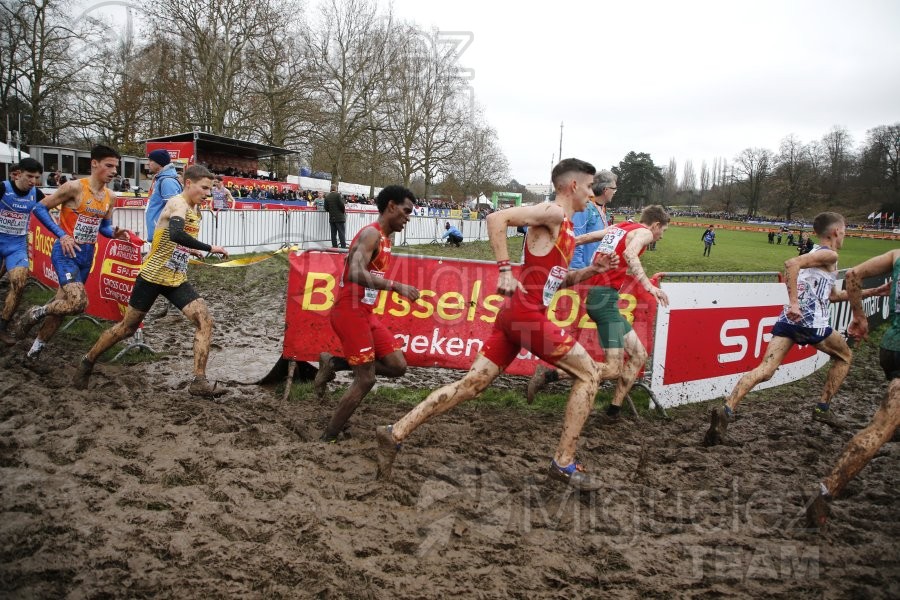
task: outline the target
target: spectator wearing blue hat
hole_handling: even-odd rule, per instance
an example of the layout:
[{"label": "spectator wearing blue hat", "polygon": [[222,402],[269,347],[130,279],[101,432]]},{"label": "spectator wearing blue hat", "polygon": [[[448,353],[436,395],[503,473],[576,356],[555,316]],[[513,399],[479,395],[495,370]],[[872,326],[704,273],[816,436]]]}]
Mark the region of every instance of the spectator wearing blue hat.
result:
[{"label": "spectator wearing blue hat", "polygon": [[148,170],[154,176],[151,186],[146,212],[146,241],[152,243],[153,237],[159,217],[168,200],[182,192],[182,186],[178,179],[176,169],[167,150],[158,149],[148,153]]}]

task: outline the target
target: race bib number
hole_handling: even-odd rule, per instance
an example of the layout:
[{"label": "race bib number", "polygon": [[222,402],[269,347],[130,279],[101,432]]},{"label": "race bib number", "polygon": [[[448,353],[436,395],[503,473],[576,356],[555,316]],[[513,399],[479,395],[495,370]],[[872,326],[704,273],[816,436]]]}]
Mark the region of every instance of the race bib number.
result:
[{"label": "race bib number", "polygon": [[[362,300],[362,304],[374,305],[378,299],[378,295],[381,290],[370,288],[365,288],[364,293]],[[376,277],[384,277],[384,272],[371,270],[370,274]]]},{"label": "race bib number", "polygon": [[171,257],[164,266],[167,268],[176,273],[183,274],[187,272],[190,255],[189,249],[180,245],[175,248]]},{"label": "race bib number", "polygon": [[76,243],[88,243],[92,244],[96,242],[99,229],[102,219],[99,217],[84,215],[78,215],[73,231],[73,237]]},{"label": "race bib number", "polygon": [[28,218],[28,214],[7,210],[0,210],[0,233],[10,235],[25,235],[27,230]]},{"label": "race bib number", "polygon": [[596,252],[606,254],[614,254],[619,243],[627,234],[626,230],[616,227],[605,235],[600,242]]},{"label": "race bib number", "polygon": [[558,266],[554,266],[551,270],[546,281],[543,292],[543,305],[549,307],[554,296],[565,280],[567,269],[564,267]]}]

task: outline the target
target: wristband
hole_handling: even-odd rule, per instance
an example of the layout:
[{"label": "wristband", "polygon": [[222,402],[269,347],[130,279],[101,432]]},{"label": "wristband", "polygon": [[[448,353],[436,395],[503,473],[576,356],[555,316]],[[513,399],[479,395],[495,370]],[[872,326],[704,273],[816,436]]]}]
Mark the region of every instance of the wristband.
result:
[{"label": "wristband", "polygon": [[511,266],[502,266],[504,267],[499,267],[498,271],[501,273],[510,272],[512,271]]},{"label": "wristband", "polygon": [[510,262],[507,258],[506,260],[498,260],[497,262],[497,266],[500,267],[508,267],[510,266]]}]

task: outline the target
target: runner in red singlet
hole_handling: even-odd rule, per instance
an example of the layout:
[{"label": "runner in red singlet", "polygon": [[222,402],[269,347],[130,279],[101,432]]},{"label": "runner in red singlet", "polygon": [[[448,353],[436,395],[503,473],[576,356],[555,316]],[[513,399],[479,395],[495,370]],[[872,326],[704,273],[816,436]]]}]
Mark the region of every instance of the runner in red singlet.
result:
[{"label": "runner in red singlet", "polygon": [[[646,248],[662,238],[670,219],[663,206],[651,205],[642,211],[639,223],[626,222],[580,236],[576,240],[578,244],[600,241],[594,255],[613,254],[619,257],[618,268],[597,275],[588,282],[591,286],[585,298],[586,311],[596,325],[599,340],[605,354],[608,377],[617,380],[613,398],[606,412],[599,420],[600,425],[619,423],[621,407],[625,397],[633,385],[637,375],[646,362],[648,353],[637,334],[619,311],[619,293],[625,282],[627,273],[663,306],[667,306],[668,298],[660,288],[654,286],[644,271],[640,259]],[[538,365],[525,394],[530,404],[536,393],[548,383],[567,378],[567,374],[563,371]]]},{"label": "runner in red singlet", "polygon": [[383,278],[389,266],[391,254],[390,235],[403,230],[414,208],[415,196],[409,189],[396,185],[385,187],[377,196],[376,203],[379,210],[379,220],[363,228],[352,240],[341,277],[338,297],[330,316],[332,327],[342,343],[344,357],[335,357],[328,353],[320,353],[320,365],[315,380],[315,389],[320,398],[325,394],[327,383],[333,379],[336,371],[353,369],[354,381],[344,394],[321,440],[334,443],[364,396],[374,385],[376,375],[399,377],[405,374],[407,364],[400,349],[400,344],[372,311],[377,304],[381,290],[395,292],[413,301],[418,300],[419,292],[415,287]]},{"label": "runner in red singlet", "polygon": [[[402,441],[418,427],[430,419],[481,393],[515,358],[522,347],[571,374],[575,380],[566,409],[562,435],[549,471],[550,478],[565,482],[578,489],[597,490],[600,482],[585,473],[574,457],[578,438],[589,412],[603,370],[568,333],[548,320],[546,310],[558,289],[597,274],[615,264],[617,259],[608,255],[594,265],[572,272],[567,271],[576,245],[571,220],[574,211],[583,211],[591,195],[594,167],[579,159],[564,159],[553,170],[552,179],[556,192],[556,202],[516,207],[493,213],[487,217],[488,234],[499,267],[498,292],[509,297],[499,312],[492,333],[468,373],[459,381],[434,391],[421,403],[395,424],[377,428],[379,478],[389,479],[394,459]],[[524,263],[518,281],[513,277],[508,258],[507,228],[528,225],[524,251]]]}]

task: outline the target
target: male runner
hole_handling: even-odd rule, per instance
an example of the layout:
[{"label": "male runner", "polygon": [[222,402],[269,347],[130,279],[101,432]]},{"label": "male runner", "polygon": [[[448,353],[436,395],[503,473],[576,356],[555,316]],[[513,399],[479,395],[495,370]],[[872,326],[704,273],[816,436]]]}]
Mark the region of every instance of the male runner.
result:
[{"label": "male runner", "polygon": [[[58,238],[52,247],[51,261],[58,278],[59,288],[54,298],[48,304],[33,307],[19,318],[16,339],[23,339],[38,322],[43,321],[36,338],[26,356],[26,365],[34,366],[47,341],[55,334],[65,316],[81,314],[87,306],[88,300],[84,284],[92,268],[98,233],[110,238],[128,239],[127,231],[112,227],[111,220],[114,205],[111,194],[106,185],[115,177],[120,159],[119,153],[108,146],[98,145],[91,150],[91,175],[87,178],[70,181],[59,187],[55,193],[36,204],[33,212],[43,225]],[[48,210],[60,206],[59,225],[54,221]]]},{"label": "male runner", "polygon": [[[546,311],[559,287],[569,285],[609,267],[613,260],[606,256],[602,263],[579,271],[567,271],[575,246],[571,217],[574,212],[583,210],[591,195],[594,166],[577,159],[565,159],[554,167],[551,175],[557,198],[554,202],[515,207],[493,213],[487,217],[488,236],[499,266],[498,293],[509,296],[497,316],[492,333],[467,374],[457,382],[434,391],[425,400],[394,424],[377,428],[378,457],[378,478],[389,479],[399,444],[421,425],[432,418],[481,393],[517,356],[522,347],[543,359],[568,371],[575,379],[566,409],[562,435],[548,473],[549,477],[582,490],[597,490],[600,481],[588,475],[575,459],[577,440],[588,414],[603,371],[567,332],[549,321]],[[514,279],[508,257],[507,228],[527,225],[521,281]]]},{"label": "male runner", "polygon": [[36,203],[44,199],[44,194],[35,186],[39,183],[42,172],[42,165],[33,158],[25,158],[19,163],[12,166],[10,179],[3,182],[2,198],[0,196],[0,262],[8,272],[10,289],[7,294],[0,316],[0,340],[9,345],[15,344],[15,340],[6,330],[20,302],[28,277],[27,235],[30,215]]},{"label": "male runner", "polygon": [[[589,233],[606,229],[610,224],[605,207],[613,198],[617,190],[617,176],[609,170],[601,170],[595,175],[592,187],[593,196],[587,204],[585,210],[574,213],[572,219],[574,233],[576,237]],[[576,246],[569,268],[574,270],[589,266],[599,242],[594,242]]]},{"label": "male runner", "polygon": [[900,422],[900,284],[900,248],[872,258],[847,272],[845,283],[853,312],[853,319],[848,329],[849,334],[856,339],[867,338],[868,322],[861,302],[865,294],[861,289],[861,282],[864,278],[891,273],[889,289],[890,326],[882,338],[880,352],[880,363],[889,382],[887,394],[868,426],[861,431],[847,444],[829,475],[819,483],[820,490],[813,498],[807,508],[807,520],[810,527],[821,527],[826,523],[830,511],[829,504],[874,456],[884,443],[891,439]]},{"label": "male runner", "polygon": [[[619,292],[625,281],[626,272],[630,271],[635,280],[663,306],[668,306],[668,297],[661,289],[653,285],[642,266],[640,257],[650,245],[662,238],[671,219],[662,206],[652,205],[643,209],[638,223],[626,222],[575,238],[578,244],[601,240],[594,256],[615,255],[619,257],[618,268],[593,277],[589,282],[592,286],[586,297],[586,311],[597,326],[598,336],[606,358],[606,379],[618,379],[613,398],[605,414],[600,420],[600,424],[614,424],[620,421],[622,403],[648,357],[648,353],[637,334],[618,310]],[[535,394],[548,383],[568,377],[564,372],[539,365],[528,385],[526,396],[529,403],[533,401]],[[625,362],[625,351],[629,358]]]},{"label": "male runner", "polygon": [[[813,419],[839,429],[845,426],[830,410],[830,402],[846,376],[852,357],[852,352],[843,337],[829,326],[829,304],[847,299],[847,292],[833,289],[837,274],[838,252],[842,246],[845,234],[845,218],[836,212],[822,212],[814,218],[813,228],[821,243],[812,251],[785,261],[785,280],[789,300],[771,331],[772,337],[761,364],[740,379],[722,407],[712,408],[709,429],[704,436],[704,444],[708,446],[721,444],[738,403],[758,384],[769,380],[794,344],[811,345],[831,356],[831,362],[819,402],[813,410]],[[876,290],[867,290],[867,295],[874,295]]]},{"label": "male runner", "polygon": [[314,386],[320,398],[324,395],[327,383],[334,379],[335,371],[352,369],[354,374],[353,382],[341,399],[321,440],[334,443],[361,401],[374,385],[376,375],[399,377],[405,374],[407,364],[400,348],[400,344],[372,311],[377,304],[381,289],[397,293],[413,301],[418,299],[419,291],[413,286],[384,278],[391,258],[390,236],[403,230],[415,206],[415,196],[409,189],[395,184],[384,188],[375,199],[380,214],[377,221],[361,229],[352,241],[345,261],[337,299],[330,315],[331,324],[342,344],[345,358],[334,357],[327,353],[321,353],[319,370],[315,379]]},{"label": "male runner", "polygon": [[211,208],[214,214],[217,214],[220,210],[233,209],[235,205],[235,201],[229,189],[224,186],[222,176],[216,176],[211,194],[212,195]]},{"label": "male runner", "polygon": [[196,327],[194,347],[194,378],[189,388],[189,393],[196,396],[217,397],[227,392],[210,384],[206,377],[206,369],[212,332],[213,321],[205,302],[187,281],[187,269],[191,249],[219,254],[226,258],[228,254],[224,247],[208,245],[196,239],[199,233],[201,217],[198,207],[210,193],[214,176],[205,167],[194,165],[185,170],[185,187],[183,192],[168,201],[159,217],[151,248],[135,281],[128,308],[122,320],[102,333],[99,339],[82,359],[73,386],[79,389],[86,389],[96,360],[104,352],[118,342],[133,335],[159,295],[163,296],[180,310]]}]

